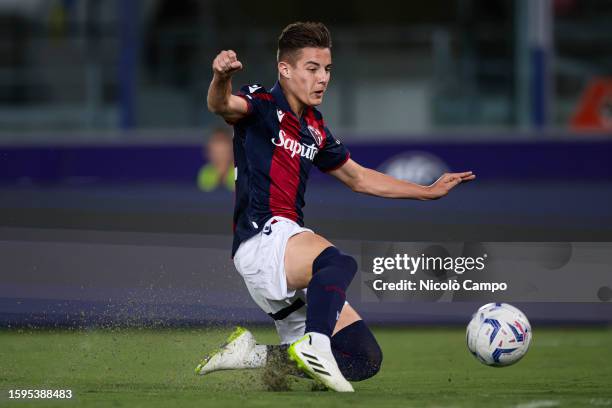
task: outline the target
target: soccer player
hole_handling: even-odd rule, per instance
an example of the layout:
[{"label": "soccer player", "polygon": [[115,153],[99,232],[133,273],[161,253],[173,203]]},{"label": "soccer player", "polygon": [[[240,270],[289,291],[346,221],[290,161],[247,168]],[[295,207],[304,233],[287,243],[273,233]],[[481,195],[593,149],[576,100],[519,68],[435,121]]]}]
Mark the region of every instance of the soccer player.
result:
[{"label": "soccer player", "polygon": [[232,94],[231,76],[244,67],[233,50],[221,51],[212,62],[213,76],[207,96],[208,109],[234,126],[233,148],[237,170],[234,224],[233,260],[255,302],[274,319],[282,346],[258,345],[249,331],[240,327],[229,337],[225,346],[205,358],[196,369],[197,373],[204,374],[221,369],[253,368],[265,366],[273,354],[293,360],[300,370],[331,389],[343,392],[354,391],[350,382],[369,378],[380,370],[382,353],[372,333],[345,298],[345,293],[357,270],[357,262],[350,256],[343,253],[325,238],[303,227],[304,195],[309,172],[313,166],[331,175],[356,192],[382,197],[427,200],[442,198],[456,185],[476,178],[472,172],[443,174],[433,185],[425,186],[403,181],[361,166],[351,159],[348,149],[333,136],[316,107],[321,104],[329,83],[332,64],[330,33],[323,23],[299,22],[288,25],[278,39],[278,81],[269,91],[257,84],[242,87],[237,95]]}]

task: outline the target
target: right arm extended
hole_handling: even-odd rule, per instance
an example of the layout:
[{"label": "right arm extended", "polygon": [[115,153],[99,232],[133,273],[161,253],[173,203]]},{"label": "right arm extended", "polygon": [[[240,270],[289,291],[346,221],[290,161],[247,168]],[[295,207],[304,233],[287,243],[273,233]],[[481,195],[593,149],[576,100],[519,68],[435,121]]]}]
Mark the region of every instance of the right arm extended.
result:
[{"label": "right arm extended", "polygon": [[225,119],[228,123],[234,123],[245,117],[248,113],[248,105],[245,99],[238,96],[232,95],[232,89],[231,78],[234,73],[242,69],[242,63],[237,60],[237,56],[235,52],[231,50],[227,50],[219,53],[215,58],[212,65],[213,73],[213,78],[210,84],[207,97],[207,103],[209,111],[219,115]]}]

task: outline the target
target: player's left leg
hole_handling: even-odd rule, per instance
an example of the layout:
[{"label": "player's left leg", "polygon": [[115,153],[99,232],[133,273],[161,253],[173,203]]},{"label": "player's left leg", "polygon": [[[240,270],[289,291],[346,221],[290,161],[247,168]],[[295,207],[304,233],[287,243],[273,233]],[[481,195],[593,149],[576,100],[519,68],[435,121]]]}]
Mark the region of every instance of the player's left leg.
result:
[{"label": "player's left leg", "polygon": [[284,255],[285,274],[288,289],[307,289],[307,314],[305,324],[305,335],[289,347],[288,354],[301,370],[331,389],[342,392],[352,392],[353,388],[343,375],[336,361],[331,344],[331,339],[335,325],[339,319],[346,297],[346,292],[357,271],[357,263],[352,257],[341,252],[324,238],[314,233],[300,233],[293,236],[288,240]]},{"label": "player's left leg", "polygon": [[346,292],[357,271],[357,264],[354,258],[341,252],[322,236],[312,233],[301,233],[292,236],[288,241],[285,249],[284,260],[285,273],[288,289],[307,289],[307,302],[308,303],[305,333],[317,333],[330,338],[338,321],[346,299]]}]

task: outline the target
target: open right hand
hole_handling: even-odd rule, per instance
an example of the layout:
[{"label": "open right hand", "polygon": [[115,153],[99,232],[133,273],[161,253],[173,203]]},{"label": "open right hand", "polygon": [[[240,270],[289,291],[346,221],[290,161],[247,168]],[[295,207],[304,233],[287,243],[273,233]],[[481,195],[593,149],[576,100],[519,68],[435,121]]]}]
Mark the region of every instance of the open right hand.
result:
[{"label": "open right hand", "polygon": [[231,77],[234,73],[242,69],[242,64],[237,58],[236,53],[232,50],[224,50],[217,55],[213,61],[212,66],[213,71],[214,75],[224,79]]}]

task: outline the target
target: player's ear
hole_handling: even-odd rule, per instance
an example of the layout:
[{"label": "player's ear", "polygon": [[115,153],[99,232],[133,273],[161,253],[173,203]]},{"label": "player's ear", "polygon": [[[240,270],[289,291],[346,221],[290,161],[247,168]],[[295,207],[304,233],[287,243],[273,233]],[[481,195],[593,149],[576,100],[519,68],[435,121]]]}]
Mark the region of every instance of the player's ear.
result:
[{"label": "player's ear", "polygon": [[278,70],[281,76],[286,79],[290,79],[291,77],[291,69],[290,64],[284,61],[279,61],[278,64]]}]

